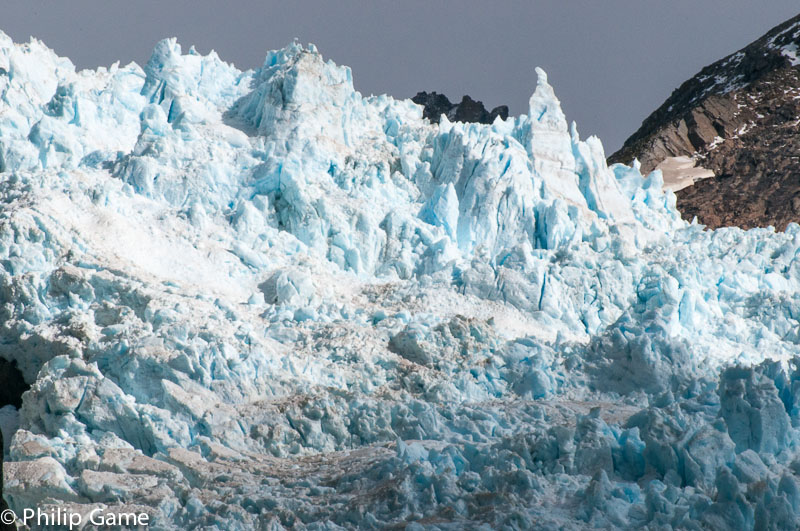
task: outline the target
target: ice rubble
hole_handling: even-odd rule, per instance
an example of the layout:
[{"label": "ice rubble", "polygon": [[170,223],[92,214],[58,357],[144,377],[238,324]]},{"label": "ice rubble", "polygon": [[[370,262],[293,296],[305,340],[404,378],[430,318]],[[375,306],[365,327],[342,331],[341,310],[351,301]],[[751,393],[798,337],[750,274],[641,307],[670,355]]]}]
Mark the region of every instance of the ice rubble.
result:
[{"label": "ice rubble", "polygon": [[637,167],[607,166],[599,139],[582,140],[567,121],[542,70],[527,114],[488,124],[428,123],[414,103],[356,93],[349,69],[324,61],[315,48],[294,44],[268,54],[261,69],[241,72],[212,54],[183,53],[174,39],[160,42],[144,69],[134,64],[81,72],[37,41],[17,45],[0,33],[0,316],[0,355],[16,362],[32,387],[25,396],[6,462],[6,494],[12,509],[63,503],[86,513],[98,504],[151,511],[157,528],[372,528],[409,523],[409,528],[581,528],[585,527],[794,528],[800,520],[800,374],[795,356],[800,352],[800,228],[708,231],[682,221],[658,171],[643,178]]}]

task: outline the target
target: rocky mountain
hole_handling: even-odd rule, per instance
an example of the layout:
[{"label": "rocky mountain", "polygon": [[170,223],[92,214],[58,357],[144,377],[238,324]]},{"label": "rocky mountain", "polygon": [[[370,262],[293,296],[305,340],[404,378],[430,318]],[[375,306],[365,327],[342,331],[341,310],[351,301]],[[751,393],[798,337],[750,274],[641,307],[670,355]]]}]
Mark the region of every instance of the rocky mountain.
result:
[{"label": "rocky mountain", "polygon": [[445,95],[434,92],[429,93],[424,91],[418,93],[412,98],[413,102],[424,106],[423,117],[438,124],[441,115],[446,115],[449,121],[471,122],[491,124],[498,116],[504,120],[508,118],[509,108],[505,105],[497,106],[489,112],[481,101],[473,100],[469,95],[464,95],[460,103],[452,103]]},{"label": "rocky mountain", "polygon": [[646,173],[674,157],[691,157],[697,165],[712,171],[714,175],[677,191],[677,206],[687,221],[695,217],[708,227],[735,226],[746,228],[772,225],[781,230],[790,222],[800,222],[800,137],[797,133],[800,120],[800,14],[775,28],[743,49],[705,68],[678,88],[610,158],[609,162],[629,163],[637,157]]}]

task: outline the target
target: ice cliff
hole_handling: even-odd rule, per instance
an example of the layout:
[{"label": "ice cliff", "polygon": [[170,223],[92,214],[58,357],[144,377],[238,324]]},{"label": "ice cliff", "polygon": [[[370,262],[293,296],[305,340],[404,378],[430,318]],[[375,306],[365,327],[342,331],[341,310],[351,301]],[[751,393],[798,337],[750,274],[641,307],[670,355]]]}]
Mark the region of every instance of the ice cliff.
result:
[{"label": "ice cliff", "polygon": [[87,513],[97,505],[148,510],[157,529],[319,529],[404,527],[411,529],[509,528],[792,528],[800,524],[800,228],[710,231],[682,221],[657,171],[643,178],[637,167],[607,166],[599,139],[579,140],[541,69],[528,114],[487,124],[429,123],[415,103],[356,93],[350,70],[324,60],[314,47],[294,44],[268,54],[261,69],[241,72],[212,54],[184,53],[174,39],[160,42],[147,64],[80,71],[37,41],[18,45],[0,33],[0,357],[15,362],[31,387],[6,428],[5,496],[13,510],[56,505]]}]

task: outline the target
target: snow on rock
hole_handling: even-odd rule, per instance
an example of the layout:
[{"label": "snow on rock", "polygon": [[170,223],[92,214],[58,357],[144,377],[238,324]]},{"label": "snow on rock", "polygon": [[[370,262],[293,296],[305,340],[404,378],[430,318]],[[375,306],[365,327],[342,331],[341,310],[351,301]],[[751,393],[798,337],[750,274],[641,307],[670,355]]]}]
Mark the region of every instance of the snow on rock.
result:
[{"label": "snow on rock", "polygon": [[664,183],[664,188],[675,192],[692,185],[698,180],[714,177],[714,172],[700,166],[696,166],[697,161],[689,157],[681,156],[677,157],[668,157],[658,165],[656,169],[662,172]]},{"label": "snow on rock", "polygon": [[800,416],[796,367],[800,348],[800,228],[708,231],[682,221],[660,172],[642,176],[637,166],[608,165],[599,139],[580,140],[541,69],[528,114],[484,125],[423,120],[421,106],[383,96],[364,97],[354,90],[351,71],[296,43],[269,53],[261,69],[242,72],[211,54],[184,53],[174,39],[160,42],[147,64],[79,71],[37,41],[17,45],[0,33],[0,356],[16,363],[30,387],[18,412],[7,411],[2,429],[10,433],[6,496],[13,509],[63,502],[82,514],[99,505],[144,508],[159,528],[380,528],[385,526],[528,528],[642,527],[791,528],[800,523],[797,471]]},{"label": "snow on rock", "polygon": [[798,44],[790,44],[781,48],[781,54],[789,59],[792,66],[800,66],[800,59],[798,56]]}]

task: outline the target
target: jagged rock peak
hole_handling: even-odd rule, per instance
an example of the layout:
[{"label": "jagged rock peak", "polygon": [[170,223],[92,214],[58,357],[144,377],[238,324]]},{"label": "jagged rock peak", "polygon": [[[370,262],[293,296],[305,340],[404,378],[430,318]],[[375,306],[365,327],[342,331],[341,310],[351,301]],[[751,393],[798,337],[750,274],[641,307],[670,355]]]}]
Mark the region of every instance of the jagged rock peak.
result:
[{"label": "jagged rock peak", "polygon": [[507,105],[498,106],[489,111],[484,106],[483,102],[474,100],[469,95],[464,95],[460,103],[451,103],[447,96],[434,92],[418,92],[412,99],[413,102],[424,106],[423,116],[434,122],[438,123],[443,113],[450,121],[467,122],[474,122],[488,124],[492,123],[498,116],[504,120],[508,118],[509,110]]}]

